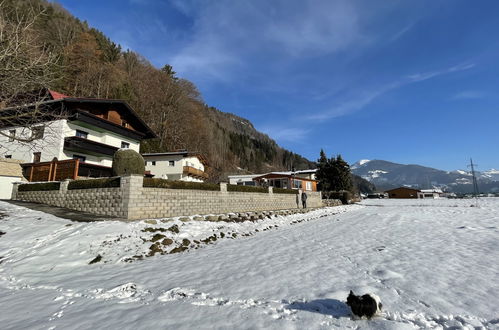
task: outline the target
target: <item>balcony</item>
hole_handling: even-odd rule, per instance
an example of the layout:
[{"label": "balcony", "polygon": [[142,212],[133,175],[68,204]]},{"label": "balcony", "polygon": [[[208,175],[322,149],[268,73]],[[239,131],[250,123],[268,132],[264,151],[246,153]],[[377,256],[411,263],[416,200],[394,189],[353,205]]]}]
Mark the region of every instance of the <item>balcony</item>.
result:
[{"label": "balcony", "polygon": [[203,171],[200,170],[193,167],[187,166],[183,166],[183,175],[187,175],[195,178],[204,180],[208,178],[208,174]]},{"label": "balcony", "polygon": [[112,157],[118,148],[105,144],[86,139],[80,137],[73,136],[64,138],[64,149],[67,150],[88,154],[101,156],[102,155],[110,156]]}]

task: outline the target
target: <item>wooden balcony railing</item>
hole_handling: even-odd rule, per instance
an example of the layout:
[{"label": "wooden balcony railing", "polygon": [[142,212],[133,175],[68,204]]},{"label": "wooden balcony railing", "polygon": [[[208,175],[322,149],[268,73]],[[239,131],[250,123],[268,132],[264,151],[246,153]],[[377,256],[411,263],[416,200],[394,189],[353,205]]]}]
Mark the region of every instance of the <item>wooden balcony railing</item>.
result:
[{"label": "wooden balcony railing", "polygon": [[206,179],[208,178],[208,174],[203,171],[200,170],[193,167],[187,166],[183,166],[183,174],[186,175],[194,177],[200,179]]}]

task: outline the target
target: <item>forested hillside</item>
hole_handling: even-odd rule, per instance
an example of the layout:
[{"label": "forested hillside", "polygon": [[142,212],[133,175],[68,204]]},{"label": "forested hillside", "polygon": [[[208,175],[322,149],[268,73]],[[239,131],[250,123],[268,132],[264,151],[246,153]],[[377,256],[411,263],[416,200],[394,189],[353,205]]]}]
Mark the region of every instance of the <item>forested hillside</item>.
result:
[{"label": "forested hillside", "polygon": [[[1,4],[0,27],[4,33],[0,44],[9,46],[13,36],[26,42],[12,54],[0,54],[0,67],[11,69],[0,71],[0,76],[5,83],[0,96],[5,106],[19,94],[42,87],[49,88],[70,96],[125,99],[159,136],[158,140],[145,142],[142,147],[144,152],[157,152],[184,149],[205,154],[210,164],[209,170],[212,181],[217,181],[230,173],[257,172],[295,168],[302,169],[314,167],[314,163],[280,147],[268,136],[257,131],[249,121],[229,113],[223,112],[204,103],[201,95],[193,83],[177,76],[173,68],[166,63],[160,70],[139,54],[123,49],[100,32],[74,17],[59,5],[42,0],[2,0]],[[23,75],[8,75],[17,67]]]}]

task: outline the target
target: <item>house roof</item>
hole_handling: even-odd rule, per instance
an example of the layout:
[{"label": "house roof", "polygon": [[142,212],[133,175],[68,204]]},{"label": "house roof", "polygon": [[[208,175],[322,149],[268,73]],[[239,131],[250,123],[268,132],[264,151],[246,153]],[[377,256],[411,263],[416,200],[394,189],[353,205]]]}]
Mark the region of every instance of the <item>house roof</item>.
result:
[{"label": "house roof", "polygon": [[389,189],[391,190],[387,190],[384,192],[389,192],[402,189],[414,191],[419,192],[421,192],[421,190],[407,187],[397,187],[399,188]]},{"label": "house roof", "polygon": [[309,181],[313,182],[317,182],[317,180],[309,179],[300,177],[296,177],[290,173],[293,173],[291,172],[269,172],[271,173],[264,174],[257,177],[253,178],[253,180],[267,179],[272,178],[293,178],[299,180]]},{"label": "house roof", "polygon": [[[127,103],[126,101],[117,99],[106,99],[70,97],[66,95],[50,90],[46,90],[50,96],[51,100],[19,106],[1,109],[1,111],[12,112],[18,112],[25,109],[27,110],[36,106],[47,106],[47,109],[52,109],[51,107],[56,106],[59,102],[63,108],[68,108],[64,106],[66,105],[82,103],[107,104],[113,105],[126,112],[126,115],[130,117],[137,125],[138,131],[143,134],[145,138],[156,138],[157,136],[153,131]],[[0,127],[8,127],[4,124],[12,124],[12,122],[6,123],[2,123],[0,116]],[[72,114],[77,112],[80,110],[74,109],[70,109]],[[50,116],[50,110],[49,110],[44,113],[45,116]]]},{"label": "house roof", "polygon": [[48,92],[52,100],[57,100],[65,98],[66,98],[70,97],[66,95],[52,90],[48,90]]},{"label": "house roof", "polygon": [[421,192],[426,193],[438,193],[440,194],[444,192],[440,189],[422,189]]}]

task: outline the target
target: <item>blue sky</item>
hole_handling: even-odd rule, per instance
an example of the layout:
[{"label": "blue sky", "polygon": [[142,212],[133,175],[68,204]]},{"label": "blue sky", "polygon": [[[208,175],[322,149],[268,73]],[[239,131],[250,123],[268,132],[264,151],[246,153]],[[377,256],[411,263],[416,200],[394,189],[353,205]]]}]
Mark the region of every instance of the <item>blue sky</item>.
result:
[{"label": "blue sky", "polygon": [[313,160],[317,159],[322,147],[328,155],[339,154],[352,163],[360,159],[380,159],[403,163],[419,164],[446,170],[464,169],[471,156],[480,165],[479,169],[499,168],[499,30],[499,2],[485,0],[477,2],[456,0],[440,1],[381,1],[231,0],[114,0],[100,1],[61,0],[57,1],[76,16],[102,31],[114,41],[141,54],[158,67],[171,64],[180,77],[190,80],[198,86],[206,103],[223,111],[234,113],[252,121],[257,129],[266,133],[284,147]]}]

